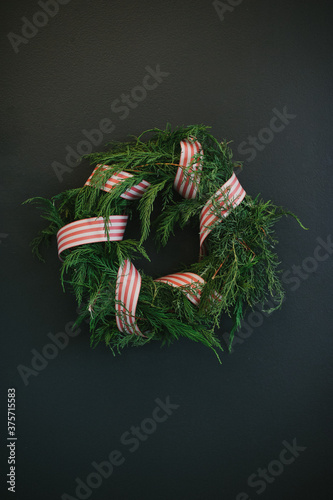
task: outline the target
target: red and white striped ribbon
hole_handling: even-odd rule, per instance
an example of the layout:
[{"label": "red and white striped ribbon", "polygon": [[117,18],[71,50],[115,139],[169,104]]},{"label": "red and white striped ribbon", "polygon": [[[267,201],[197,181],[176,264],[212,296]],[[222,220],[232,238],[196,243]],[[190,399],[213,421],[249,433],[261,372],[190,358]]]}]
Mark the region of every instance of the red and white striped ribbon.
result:
[{"label": "red and white striped ribbon", "polygon": [[127,259],[126,259],[123,264],[119,267],[116,284],[116,293],[115,297],[116,301],[115,305],[116,311],[116,321],[118,329],[122,332],[133,334],[142,335],[142,334],[136,323],[135,314],[141,286],[141,276],[133,264]]},{"label": "red and white striped ribbon", "polygon": [[195,162],[194,157],[196,155],[202,151],[201,144],[197,141],[189,139],[180,142],[181,148],[180,165],[177,170],[176,176],[174,182],[174,188],[180,195],[187,199],[192,199],[196,197],[197,192],[200,179],[200,175],[202,168],[202,154],[200,154],[200,159]]},{"label": "red and white striped ribbon", "polygon": [[[201,211],[200,220],[200,253],[203,254],[203,247],[204,241],[211,231],[214,224],[229,215],[232,209],[239,205],[245,197],[246,193],[239,182],[237,177],[234,172],[229,180],[216,192],[214,196],[209,199]],[[221,208],[221,213],[216,214],[216,201]]]},{"label": "red and white striped ribbon", "polygon": [[[140,199],[146,191],[150,185],[147,181],[143,180],[138,184],[133,186],[119,196],[125,199],[128,200]],[[108,192],[114,188],[120,183],[129,178],[134,176],[128,172],[122,171],[121,172],[114,174],[99,188],[107,192]],[[97,165],[88,179],[84,185],[92,185],[90,181],[95,174],[96,176],[96,170],[102,165]],[[103,171],[108,170],[109,166],[105,165],[99,169],[99,174]]]},{"label": "red and white striped ribbon", "polygon": [[[58,251],[59,259],[61,253],[65,250],[80,245],[90,243],[110,241],[119,241],[123,239],[128,217],[127,215],[118,215],[116,216],[110,216],[105,228],[105,221],[103,217],[82,219],[68,224],[60,229],[57,234]],[[107,227],[108,234],[105,232]]]},{"label": "red and white striped ribbon", "polygon": [[189,272],[185,272],[183,273],[179,273],[171,274],[157,279],[153,281],[163,282],[175,287],[183,287],[186,296],[193,304],[197,306],[199,305],[202,288],[205,284],[205,280],[197,274]]}]

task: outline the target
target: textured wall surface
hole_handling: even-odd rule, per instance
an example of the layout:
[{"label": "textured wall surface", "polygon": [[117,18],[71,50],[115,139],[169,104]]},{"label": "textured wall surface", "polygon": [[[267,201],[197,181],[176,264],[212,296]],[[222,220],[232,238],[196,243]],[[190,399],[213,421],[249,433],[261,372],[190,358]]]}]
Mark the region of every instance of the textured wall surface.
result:
[{"label": "textured wall surface", "polygon": [[[9,0],[1,2],[1,216],[0,229],[2,337],[1,485],[5,498],[27,499],[168,500],[325,499],[331,497],[332,457],[332,161],[332,2],[243,0],[215,2],[201,0],[124,2],[100,0]],[[235,159],[245,162],[239,177],[246,191],[295,211],[309,230],[304,232],[290,217],[277,225],[278,251],[285,278],[286,299],[282,309],[265,318],[260,312],[247,318],[243,329],[236,337],[232,354],[223,353],[221,366],[207,348],[184,340],[162,349],[156,343],[140,349],[128,349],[116,358],[102,345],[93,351],[89,346],[89,331],[85,324],[77,336],[68,338],[69,325],[77,317],[73,296],[61,290],[55,241],[46,254],[46,265],[32,257],[29,243],[43,223],[34,207],[21,205],[29,196],[52,196],[62,190],[82,185],[92,170],[87,162],[74,163],[78,154],[99,150],[108,140],[120,140],[154,126],[163,127],[169,121],[173,126],[200,123],[211,125],[214,136],[231,140]],[[164,253],[155,255],[151,273],[168,272],[178,262],[194,259],[197,236],[188,231],[179,234]],[[16,388],[16,496],[7,490],[8,459],[6,412],[7,387]],[[158,85],[142,98],[128,105],[120,104],[122,94],[132,94],[150,71],[160,71]],[[68,342],[64,348],[49,351],[49,360],[40,356],[60,331]],[[229,326],[229,318],[223,318],[220,336]],[[139,425],[144,429],[138,437],[133,436]],[[26,367],[26,377],[17,367]],[[100,463],[113,460],[114,466]],[[168,400],[172,406],[162,410]]]}]

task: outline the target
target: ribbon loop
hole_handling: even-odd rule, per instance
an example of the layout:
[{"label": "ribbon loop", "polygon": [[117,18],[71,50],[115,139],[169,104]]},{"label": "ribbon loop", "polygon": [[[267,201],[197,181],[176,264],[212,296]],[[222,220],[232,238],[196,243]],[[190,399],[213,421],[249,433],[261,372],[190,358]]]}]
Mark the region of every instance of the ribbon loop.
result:
[{"label": "ribbon loop", "polygon": [[65,250],[80,245],[84,244],[109,241],[122,241],[128,218],[127,214],[119,216],[110,216],[106,226],[107,226],[107,232],[106,234],[105,221],[103,217],[83,219],[70,223],[61,228],[57,233],[58,255],[61,261],[60,254]]},{"label": "ribbon loop", "polygon": [[[201,144],[197,141],[188,139],[180,142],[181,148],[180,165],[177,170],[174,182],[174,187],[177,192],[186,199],[195,199],[200,181],[200,176],[202,168],[202,161],[203,157]],[[200,160],[195,162],[194,156],[200,153]]]},{"label": "ribbon loop", "polygon": [[[229,215],[232,209],[239,205],[245,197],[246,193],[239,182],[237,177],[234,172],[229,180],[216,192],[214,196],[209,199],[201,211],[200,220],[200,252],[201,256],[205,252],[204,242],[211,231],[216,222],[221,222],[221,220]],[[221,209],[221,213],[217,215],[213,205],[217,203]]]},{"label": "ribbon loop", "polygon": [[141,276],[133,264],[127,259],[123,263],[119,268],[116,283],[116,292],[115,296],[116,302],[115,306],[116,310],[116,321],[118,329],[122,332],[133,334],[142,335],[142,334],[136,323],[135,314],[141,286]]},{"label": "ribbon loop", "polygon": [[153,281],[163,282],[175,287],[183,287],[186,296],[193,304],[197,306],[199,305],[202,288],[205,284],[205,280],[197,274],[189,272],[185,272],[183,273],[179,273],[171,274],[157,279]]},{"label": "ribbon loop", "polygon": [[[150,185],[147,181],[143,180],[138,184],[133,186],[120,195],[121,198],[128,200],[140,199],[146,191]],[[119,173],[114,174],[102,185],[100,189],[106,192],[108,192],[116,187],[120,183],[129,178],[133,177],[133,175],[129,173],[124,171],[120,171]],[[96,175],[96,169],[100,168],[99,172],[105,171],[109,168],[106,164],[102,168],[100,163],[94,170],[84,185],[92,185],[91,180],[94,175]]]}]

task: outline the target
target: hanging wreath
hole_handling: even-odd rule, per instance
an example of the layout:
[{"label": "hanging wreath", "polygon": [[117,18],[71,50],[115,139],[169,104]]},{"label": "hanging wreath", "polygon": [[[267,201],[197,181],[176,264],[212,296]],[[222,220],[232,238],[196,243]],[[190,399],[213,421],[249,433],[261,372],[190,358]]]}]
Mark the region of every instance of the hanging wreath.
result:
[{"label": "hanging wreath", "polygon": [[[92,347],[102,340],[115,352],[130,344],[138,346],[157,339],[164,344],[182,337],[201,342],[215,351],[223,349],[213,331],[219,326],[221,314],[226,313],[233,318],[234,325],[230,333],[230,348],[235,331],[239,328],[246,309],[266,302],[269,296],[274,296],[275,307],[268,312],[280,307],[284,294],[277,267],[279,263],[274,250],[276,242],[273,226],[284,215],[291,215],[302,225],[295,215],[272,203],[248,196],[235,176],[231,150],[226,142],[220,142],[208,132],[209,127],[200,125],[171,129],[168,125],[165,130],[153,129],[126,143],[113,142],[107,151],[88,155],[95,168],[83,187],[62,192],[49,200],[38,197],[27,200],[38,204],[49,224],[32,242],[33,252],[43,261],[39,248],[56,234],[61,267],[61,283],[71,285],[81,311],[77,323],[89,317]],[[198,236],[198,260],[187,268],[177,270],[166,276],[152,278],[134,266],[135,259],[142,256],[149,259],[144,244],[153,225],[157,244],[165,246],[177,225],[182,228],[191,221],[197,225]],[[140,238],[136,240],[124,238],[127,222],[134,212],[138,213],[141,221]],[[163,205],[160,215],[153,221],[151,217],[158,194]]]}]

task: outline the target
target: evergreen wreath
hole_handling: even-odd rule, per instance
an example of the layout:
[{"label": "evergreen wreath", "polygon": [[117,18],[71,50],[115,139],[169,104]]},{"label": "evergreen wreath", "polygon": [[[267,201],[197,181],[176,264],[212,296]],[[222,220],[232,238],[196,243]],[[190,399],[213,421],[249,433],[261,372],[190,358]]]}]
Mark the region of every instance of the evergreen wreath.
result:
[{"label": "evergreen wreath", "polygon": [[[267,302],[268,297],[274,297],[274,306],[266,312],[271,312],[281,306],[284,295],[278,268],[279,261],[274,249],[277,242],[273,226],[283,215],[291,215],[305,229],[295,214],[257,197],[253,199],[245,193],[235,174],[231,151],[226,141],[220,142],[211,135],[207,126],[197,125],[173,129],[168,125],[165,130],[151,129],[126,142],[111,142],[106,151],[87,155],[95,169],[83,187],[67,190],[49,199],[37,197],[25,201],[36,203],[49,223],[32,242],[32,250],[41,261],[40,247],[57,234],[59,256],[61,261],[61,283],[71,285],[80,309],[77,324],[89,317],[91,336],[91,346],[95,347],[102,340],[115,352],[130,344],[138,346],[157,339],[165,345],[182,336],[200,342],[214,350],[219,360],[218,350],[223,350],[213,330],[219,326],[221,314],[226,313],[234,319],[230,334],[229,349],[235,332],[240,326],[246,309]],[[200,249],[198,261],[187,268],[170,275],[155,279],[136,269],[132,261],[139,257],[148,258],[144,243],[154,225],[156,243],[165,247],[177,224],[182,228],[191,221],[197,226],[200,219]],[[139,213],[141,224],[139,240],[123,239],[127,219],[135,212]],[[162,202],[161,214],[151,221],[155,200],[159,194]]]}]

